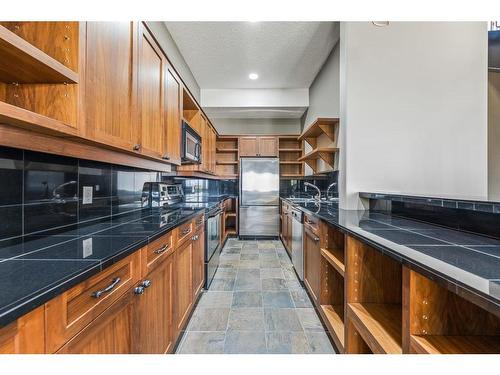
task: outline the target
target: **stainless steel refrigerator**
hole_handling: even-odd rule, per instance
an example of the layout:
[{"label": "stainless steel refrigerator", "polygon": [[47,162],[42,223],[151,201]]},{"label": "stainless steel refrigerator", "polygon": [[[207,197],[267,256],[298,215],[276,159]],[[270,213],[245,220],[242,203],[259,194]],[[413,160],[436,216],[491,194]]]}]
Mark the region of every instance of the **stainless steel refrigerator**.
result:
[{"label": "stainless steel refrigerator", "polygon": [[239,229],[240,236],[270,236],[277,237],[279,234],[279,158],[251,158],[240,158],[240,170]]}]

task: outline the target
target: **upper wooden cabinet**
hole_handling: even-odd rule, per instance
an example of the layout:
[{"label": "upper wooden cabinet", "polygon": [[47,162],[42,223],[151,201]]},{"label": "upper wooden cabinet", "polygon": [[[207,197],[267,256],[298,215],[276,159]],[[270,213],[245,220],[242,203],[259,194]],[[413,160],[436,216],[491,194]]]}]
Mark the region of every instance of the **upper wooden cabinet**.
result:
[{"label": "upper wooden cabinet", "polygon": [[278,155],[278,143],[276,137],[264,136],[256,136],[254,137],[240,137],[239,142],[239,152],[240,156],[263,156],[274,157]]},{"label": "upper wooden cabinet", "polygon": [[140,31],[138,69],[138,93],[141,133],[140,152],[147,155],[159,158],[163,156],[165,147],[164,140],[164,129],[165,125],[164,106],[164,76],[166,68],[166,59],[150,33],[142,23],[139,27]]},{"label": "upper wooden cabinet", "polygon": [[85,85],[85,111],[86,135],[91,139],[130,151],[139,149],[140,127],[135,117],[137,108],[137,48],[138,24],[134,22],[87,22]]},{"label": "upper wooden cabinet", "polygon": [[163,156],[163,159],[180,166],[181,160],[181,111],[182,113],[181,103],[182,87],[179,79],[170,67],[166,71],[165,85],[166,87],[165,93],[166,103],[166,125],[164,133],[165,137],[165,152]]}]

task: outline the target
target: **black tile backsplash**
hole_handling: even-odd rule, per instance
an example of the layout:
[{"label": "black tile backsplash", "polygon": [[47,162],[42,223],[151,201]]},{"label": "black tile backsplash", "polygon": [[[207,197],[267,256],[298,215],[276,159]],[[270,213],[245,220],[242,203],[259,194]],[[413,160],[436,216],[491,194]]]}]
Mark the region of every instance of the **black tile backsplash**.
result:
[{"label": "black tile backsplash", "polygon": [[462,231],[476,233],[497,238],[500,238],[500,210],[496,209],[500,207],[500,203],[494,202],[464,201],[459,200],[409,196],[380,193],[371,193],[361,192],[360,197],[369,199],[371,211],[389,212],[392,214],[407,218],[423,221],[443,226]]},{"label": "black tile backsplash", "polygon": [[[4,147],[0,147],[0,240],[6,239],[32,233],[65,227],[78,223],[95,221],[114,215],[141,209],[141,196],[143,182],[159,181],[160,173],[156,172],[79,159],[21,150]],[[83,203],[83,187],[92,187],[93,203]]]},{"label": "black tile backsplash", "polygon": [[177,178],[173,181],[176,183],[181,183],[186,200],[187,201],[202,201],[209,197],[224,195],[228,195],[237,196],[239,187],[238,180],[219,180],[197,179],[191,179]]},{"label": "black tile backsplash", "polygon": [[[326,197],[326,193],[328,186],[332,183],[338,183],[338,171],[333,171],[321,175],[305,176],[299,179],[280,179],[280,196],[287,197],[293,196],[297,197],[301,196],[308,197],[316,195],[316,191],[311,188],[306,188],[303,182],[308,182],[318,187],[321,191],[323,197]],[[329,193],[330,197],[338,197],[338,188],[335,184],[330,190]]]}]

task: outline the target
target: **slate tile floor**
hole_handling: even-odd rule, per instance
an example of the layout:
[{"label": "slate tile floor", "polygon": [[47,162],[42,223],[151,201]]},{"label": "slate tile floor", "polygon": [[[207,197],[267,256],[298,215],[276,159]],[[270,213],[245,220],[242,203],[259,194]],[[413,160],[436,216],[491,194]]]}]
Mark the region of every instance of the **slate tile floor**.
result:
[{"label": "slate tile floor", "polygon": [[292,267],[292,263],[280,241],[242,241],[235,239],[229,239],[221,255],[220,266],[210,287],[201,297],[178,347],[177,354],[208,354],[213,353],[262,354],[266,353],[279,354],[334,353],[334,350],[305,290],[301,286]]}]

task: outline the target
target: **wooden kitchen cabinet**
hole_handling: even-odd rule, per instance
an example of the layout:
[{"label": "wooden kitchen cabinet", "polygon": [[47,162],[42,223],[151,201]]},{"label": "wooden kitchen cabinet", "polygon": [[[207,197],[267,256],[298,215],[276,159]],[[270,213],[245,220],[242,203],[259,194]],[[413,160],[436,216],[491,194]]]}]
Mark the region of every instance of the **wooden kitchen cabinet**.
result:
[{"label": "wooden kitchen cabinet", "polygon": [[174,254],[169,254],[161,260],[145,277],[139,284],[140,289],[144,293],[136,295],[136,314],[135,324],[137,328],[137,341],[134,352],[144,354],[161,354],[171,352],[176,338],[173,333],[173,310],[174,284],[173,280]]},{"label": "wooden kitchen cabinet", "polygon": [[239,150],[240,156],[262,156],[273,157],[277,156],[278,152],[278,147],[277,137],[258,136],[260,137],[240,137],[239,142]]},{"label": "wooden kitchen cabinet", "polygon": [[205,281],[204,262],[204,258],[205,234],[203,229],[198,231],[194,236],[193,243],[192,269],[193,277],[193,298],[196,299],[196,297],[201,291],[203,287]]},{"label": "wooden kitchen cabinet", "polygon": [[258,156],[258,138],[256,137],[240,137],[239,140],[239,155],[242,156]]},{"label": "wooden kitchen cabinet", "polygon": [[321,259],[320,246],[320,239],[318,234],[312,228],[307,225],[304,225],[304,240],[303,244],[304,256],[304,282],[312,297],[315,303],[319,303],[320,291],[320,285],[321,281],[320,276]]},{"label": "wooden kitchen cabinet", "polygon": [[194,298],[193,291],[193,241],[189,240],[180,245],[177,249],[175,253],[174,280],[175,280],[174,317],[174,333],[176,336],[186,323],[193,305]]},{"label": "wooden kitchen cabinet", "polygon": [[114,264],[103,271],[93,276],[51,300],[45,304],[46,336],[46,353],[54,353],[64,344],[76,335],[131,289],[140,279],[140,260],[140,252],[138,251]]},{"label": "wooden kitchen cabinet", "polygon": [[142,23],[138,29],[140,30],[138,72],[138,94],[141,133],[140,152],[146,155],[161,158],[164,153],[164,128],[165,124],[164,107],[164,77],[167,60],[149,32]]},{"label": "wooden kitchen cabinet", "polygon": [[14,322],[0,329],[0,354],[43,354],[45,351],[45,322],[44,307],[42,306],[19,318]]},{"label": "wooden kitchen cabinet", "polygon": [[165,97],[166,101],[165,105],[166,111],[166,124],[164,133],[165,135],[165,150],[163,155],[163,159],[177,165],[181,164],[181,112],[182,112],[181,105],[182,86],[179,79],[175,73],[171,68],[167,68],[165,81]]},{"label": "wooden kitchen cabinet", "polygon": [[137,104],[137,94],[138,22],[87,22],[85,82],[85,135],[93,140],[130,151],[139,149],[140,127],[136,118]]},{"label": "wooden kitchen cabinet", "polygon": [[117,300],[107,309],[60,348],[57,352],[59,354],[129,354],[134,352],[134,348],[136,344],[136,336],[134,330],[135,300],[137,297],[132,290],[129,290]]},{"label": "wooden kitchen cabinet", "polygon": [[277,138],[275,137],[259,137],[258,141],[259,147],[258,156],[275,157],[278,155],[278,145]]}]

